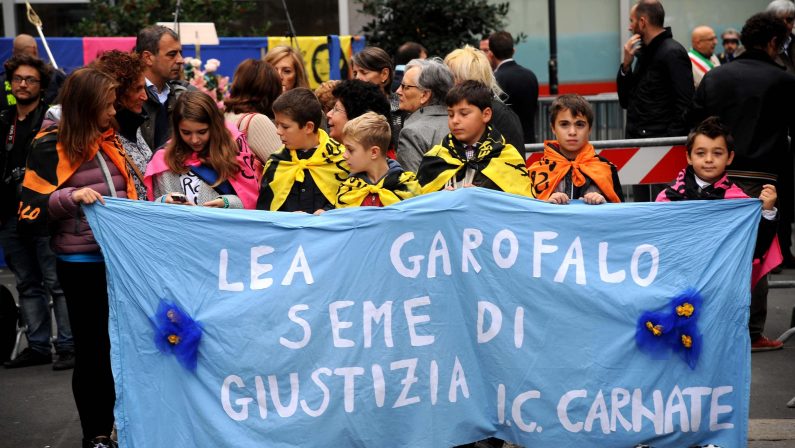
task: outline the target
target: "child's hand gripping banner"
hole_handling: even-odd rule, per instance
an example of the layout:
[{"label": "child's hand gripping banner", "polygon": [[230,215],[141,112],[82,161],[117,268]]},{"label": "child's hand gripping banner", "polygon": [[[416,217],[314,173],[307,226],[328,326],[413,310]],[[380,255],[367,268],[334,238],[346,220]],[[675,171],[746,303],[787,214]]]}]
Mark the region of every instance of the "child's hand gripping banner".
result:
[{"label": "child's hand gripping banner", "polygon": [[475,188],[423,196],[390,207],[336,210],[319,216],[269,212],[221,210],[109,199],[85,210],[106,258],[111,306],[110,334],[117,395],[116,420],[121,446],[414,447],[449,447],[493,436],[531,447],[631,447],[641,443],[661,447],[684,447],[710,443],[728,448],[746,445],[750,378],[750,352],[747,326],[752,249],[761,207],[756,200],[560,206]]}]

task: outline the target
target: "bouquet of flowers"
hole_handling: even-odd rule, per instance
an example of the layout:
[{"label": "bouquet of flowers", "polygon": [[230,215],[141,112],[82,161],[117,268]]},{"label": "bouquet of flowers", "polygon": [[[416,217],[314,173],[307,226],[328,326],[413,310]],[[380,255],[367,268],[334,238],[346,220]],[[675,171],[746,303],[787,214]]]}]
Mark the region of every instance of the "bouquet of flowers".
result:
[{"label": "bouquet of flowers", "polygon": [[202,60],[191,57],[184,58],[184,70],[186,78],[190,83],[198,89],[210,95],[216,102],[221,110],[224,108],[223,99],[229,95],[229,77],[217,75],[217,70],[220,65],[220,61],[216,59],[208,59],[204,66],[204,70],[201,70]]}]

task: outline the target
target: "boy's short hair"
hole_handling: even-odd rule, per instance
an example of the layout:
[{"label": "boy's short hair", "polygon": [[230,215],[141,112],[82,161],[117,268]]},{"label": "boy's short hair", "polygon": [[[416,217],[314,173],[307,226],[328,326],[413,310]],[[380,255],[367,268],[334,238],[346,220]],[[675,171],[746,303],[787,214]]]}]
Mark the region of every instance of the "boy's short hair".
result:
[{"label": "boy's short hair", "polygon": [[718,116],[710,116],[695,127],[688,135],[686,143],[687,154],[691,154],[695,139],[698,135],[703,135],[713,140],[719,137],[723,137],[726,143],[728,152],[734,152],[734,140],[731,134],[729,127],[722,122]]},{"label": "boy's short hair", "polygon": [[583,97],[577,94],[566,94],[560,96],[551,103],[549,111],[549,116],[550,124],[554,125],[558,114],[565,110],[569,110],[573,117],[580,115],[584,116],[587,120],[589,127],[592,127],[594,118],[594,113],[591,104]]},{"label": "boy's short hair", "polygon": [[482,111],[486,108],[492,108],[492,92],[486,85],[479,81],[472,80],[468,80],[455,86],[450,90],[446,96],[445,100],[448,107],[452,107],[464,100],[477,107]]},{"label": "boy's short hair", "polygon": [[348,121],[343,128],[343,140],[350,139],[360,144],[366,148],[374,146],[378,147],[382,156],[386,157],[387,151],[391,142],[391,132],[389,123],[384,116],[371,111],[363,114],[355,118]]},{"label": "boy's short hair", "polygon": [[302,129],[308,121],[313,123],[315,132],[319,129],[323,114],[320,102],[311,90],[307,88],[299,87],[283,93],[275,100],[272,106],[273,112],[285,115],[298,124]]}]

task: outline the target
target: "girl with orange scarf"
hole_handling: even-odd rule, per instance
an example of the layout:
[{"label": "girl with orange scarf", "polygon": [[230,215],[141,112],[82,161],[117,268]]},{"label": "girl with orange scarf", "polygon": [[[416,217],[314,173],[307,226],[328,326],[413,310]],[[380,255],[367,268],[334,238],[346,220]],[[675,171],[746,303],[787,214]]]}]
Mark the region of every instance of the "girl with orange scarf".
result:
[{"label": "girl with orange scarf", "polygon": [[111,125],[115,116],[116,82],[108,75],[93,68],[82,68],[72,73],[65,82],[61,92],[62,117],[58,126],[42,130],[33,142],[23,183],[19,213],[19,232],[47,232],[48,225],[52,232],[51,244],[57,255],[56,269],[65,297],[75,345],[75,365],[72,382],[73,392],[83,431],[83,447],[111,446],[109,438],[113,426],[115,393],[111,368],[108,323],[109,313],[105,261],[82,211],[83,206],[97,202],[104,203],[103,196],[137,199],[136,189],[127,167],[124,149]]}]

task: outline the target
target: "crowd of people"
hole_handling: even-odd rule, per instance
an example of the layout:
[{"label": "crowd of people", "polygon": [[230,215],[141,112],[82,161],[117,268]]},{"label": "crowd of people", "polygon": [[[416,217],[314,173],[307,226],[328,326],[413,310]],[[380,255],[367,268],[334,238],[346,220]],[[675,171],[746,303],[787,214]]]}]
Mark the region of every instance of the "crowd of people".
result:
[{"label": "crowd of people", "polygon": [[[311,92],[300,52],[285,46],[271,48],[263,60],[246,59],[237,67],[223,112],[212,98],[182,80],[183,61],[179,36],[167,27],[151,26],[140,31],[133,52],[108,51],[64,79],[38,58],[28,36],[17,37],[12,57],[3,65],[11,100],[0,114],[0,131],[8,140],[2,156],[2,248],[16,279],[29,344],[19,357],[4,363],[9,368],[51,363],[49,297],[53,300],[58,329],[56,370],[74,367],[73,390],[83,430],[83,447],[112,446],[114,390],[108,334],[108,301],[104,259],[80,207],[112,197],[154,201],[166,204],[321,214],[334,208],[389,205],[424,194],[473,187],[493,189],[563,205],[578,199],[593,205],[625,200],[615,165],[597,154],[588,138],[595,119],[591,104],[578,94],[560,95],[552,104],[548,121],[556,140],[547,141],[541,161],[525,163],[523,144],[535,141],[538,81],[532,72],[513,61],[513,37],[503,30],[486,37],[478,49],[468,45],[433,59],[419,43],[407,42],[392,59],[382,48],[368,47],[352,57],[350,79],[325,83]],[[724,55],[714,55],[718,36],[707,26],[695,28],[690,52],[673,40],[660,0],[640,0],[630,11],[631,38],[626,42],[617,80],[620,103],[627,109],[627,137],[687,136],[687,165],[674,185],[661,192],[657,201],[759,197],[763,204],[756,258],[766,257],[780,219],[788,226],[793,209],[792,160],[787,139],[795,116],[787,112],[795,97],[795,57],[792,53],[795,2],[774,0],[768,10],[750,17],[741,31],[723,31]],[[752,294],[750,334],[754,351],[782,348],[763,335],[767,283],[758,281]],[[785,260],[791,260],[788,232],[780,233]],[[57,100],[45,96],[51,83],[59,85]],[[479,446],[500,446],[502,442],[491,438]]]}]

